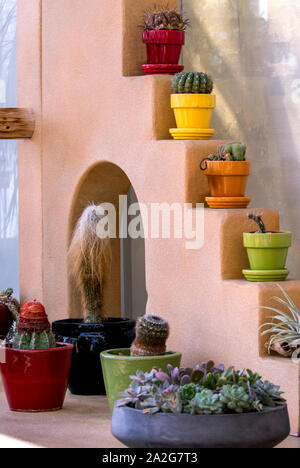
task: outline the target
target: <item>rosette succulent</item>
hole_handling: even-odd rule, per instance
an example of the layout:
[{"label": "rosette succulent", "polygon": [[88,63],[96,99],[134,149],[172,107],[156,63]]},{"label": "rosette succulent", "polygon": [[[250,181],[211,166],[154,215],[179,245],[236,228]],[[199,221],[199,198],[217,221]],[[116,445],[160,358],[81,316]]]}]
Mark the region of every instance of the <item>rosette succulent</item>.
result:
[{"label": "rosette succulent", "polygon": [[235,385],[225,385],[222,389],[219,396],[221,401],[228,409],[237,413],[242,413],[251,409],[252,402],[249,393],[243,386]]},{"label": "rosette succulent", "polygon": [[220,398],[220,394],[216,393],[215,394],[212,390],[204,389],[202,391],[196,394],[194,398],[191,402],[189,406],[190,414],[205,414],[209,415],[216,414],[222,414],[224,411],[224,406]]}]

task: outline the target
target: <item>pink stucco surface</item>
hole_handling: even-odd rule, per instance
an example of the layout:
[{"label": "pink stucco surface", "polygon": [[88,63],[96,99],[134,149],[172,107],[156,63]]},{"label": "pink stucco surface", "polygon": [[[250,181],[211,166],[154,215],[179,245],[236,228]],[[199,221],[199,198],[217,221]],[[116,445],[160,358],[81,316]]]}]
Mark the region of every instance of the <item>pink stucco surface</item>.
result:
[{"label": "pink stucco surface", "polygon": [[[20,143],[19,151],[20,197],[20,264],[22,300],[37,298],[43,301],[51,320],[74,316],[80,308],[68,276],[66,256],[72,227],[88,199],[96,203],[113,200],[118,191],[125,194],[132,183],[140,203],[202,202],[207,192],[207,182],[196,165],[216,149],[220,141],[170,141],[169,128],[176,126],[170,106],[170,76],[140,76],[140,65],[144,54],[137,30],[142,12],[152,1],[139,1],[138,9],[134,0],[88,0],[55,0],[19,0],[19,41],[18,46],[19,106],[33,108],[38,124],[33,140]],[[190,365],[208,359],[244,367],[252,367],[282,386],[288,397],[293,433],[299,433],[299,366],[288,360],[267,356],[258,330],[263,318],[257,307],[267,303],[277,290],[274,284],[250,284],[242,279],[241,269],[248,266],[241,234],[252,227],[246,217],[247,210],[207,210],[205,214],[205,243],[201,250],[186,250],[184,240],[146,239],[146,279],[149,298],[147,312],[162,315],[169,320],[171,328],[170,347],[183,352],[183,364]],[[113,249],[115,266],[110,287],[105,293],[105,312],[112,316],[120,315],[120,252],[116,242]],[[269,229],[279,229],[278,211],[263,210]],[[284,286],[300,306],[300,282],[288,281]],[[173,0],[169,4],[178,4]]]}]

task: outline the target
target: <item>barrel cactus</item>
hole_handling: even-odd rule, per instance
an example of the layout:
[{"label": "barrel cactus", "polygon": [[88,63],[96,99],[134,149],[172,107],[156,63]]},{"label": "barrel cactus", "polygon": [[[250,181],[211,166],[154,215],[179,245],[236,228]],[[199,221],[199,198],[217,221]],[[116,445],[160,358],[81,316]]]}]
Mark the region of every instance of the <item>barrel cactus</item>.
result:
[{"label": "barrel cactus", "polygon": [[220,414],[224,413],[224,404],[220,399],[220,395],[211,391],[213,390],[203,389],[201,392],[197,393],[193,399],[190,403],[189,408],[189,412],[192,414],[204,414],[209,415],[216,414]]},{"label": "barrel cactus", "polygon": [[51,331],[51,329],[44,306],[40,303],[36,301],[31,302],[27,302],[22,306],[16,332],[12,340],[12,347],[15,349],[34,349],[32,350],[56,348],[56,341],[54,336]]},{"label": "barrel cactus", "polygon": [[182,72],[175,75],[172,80],[172,88],[173,94],[211,94],[213,90],[213,82],[211,78],[207,74],[200,72]]},{"label": "barrel cactus", "polygon": [[225,385],[222,389],[220,395],[220,401],[231,411],[238,413],[242,413],[248,410],[249,411],[251,410],[252,404],[249,394],[246,389],[242,386],[236,385]]},{"label": "barrel cactus", "polygon": [[136,338],[131,347],[131,356],[155,356],[164,355],[166,351],[166,341],[169,335],[169,325],[163,318],[152,315],[146,315],[138,319],[136,326]]}]

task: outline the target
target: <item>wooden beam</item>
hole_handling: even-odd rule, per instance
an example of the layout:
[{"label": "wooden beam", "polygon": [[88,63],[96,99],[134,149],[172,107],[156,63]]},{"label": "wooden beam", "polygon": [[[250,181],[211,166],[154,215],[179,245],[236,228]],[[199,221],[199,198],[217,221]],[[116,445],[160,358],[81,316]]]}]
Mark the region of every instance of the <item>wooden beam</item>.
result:
[{"label": "wooden beam", "polygon": [[0,108],[0,139],[22,139],[31,138],[33,135],[35,127],[35,120],[33,112],[31,109],[13,108]]}]

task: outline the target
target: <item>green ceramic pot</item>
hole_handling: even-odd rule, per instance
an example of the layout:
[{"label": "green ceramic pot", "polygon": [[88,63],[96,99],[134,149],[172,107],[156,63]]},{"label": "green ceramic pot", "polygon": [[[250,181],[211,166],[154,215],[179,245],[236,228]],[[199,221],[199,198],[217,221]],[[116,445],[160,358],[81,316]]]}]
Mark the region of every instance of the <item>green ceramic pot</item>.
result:
[{"label": "green ceramic pot", "polygon": [[292,240],[292,236],[291,232],[270,232],[266,233],[244,233],[244,245],[247,249],[250,266],[251,270],[282,270],[285,268],[288,251],[288,249],[291,245]]},{"label": "green ceramic pot", "polygon": [[113,349],[101,353],[101,361],[106,391],[111,410],[113,410],[114,405],[117,400],[120,399],[119,393],[122,392],[128,388],[131,382],[130,376],[135,375],[137,371],[150,372],[155,367],[167,371],[167,365],[170,364],[174,367],[180,367],[182,354],[171,351],[166,352],[166,354],[161,356],[141,357],[130,357],[130,349]]}]

